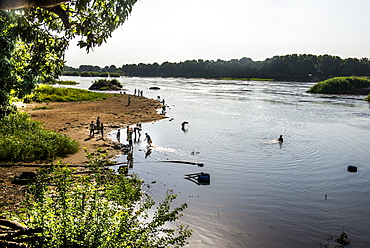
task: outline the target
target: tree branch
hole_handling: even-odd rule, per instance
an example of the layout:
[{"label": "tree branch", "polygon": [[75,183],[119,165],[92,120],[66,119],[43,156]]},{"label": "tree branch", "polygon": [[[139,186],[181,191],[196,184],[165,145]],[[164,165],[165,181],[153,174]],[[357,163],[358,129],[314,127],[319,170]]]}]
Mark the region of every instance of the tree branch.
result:
[{"label": "tree branch", "polygon": [[37,7],[47,8],[51,8],[70,1],[71,0],[0,0],[0,10],[18,9],[22,8]]}]

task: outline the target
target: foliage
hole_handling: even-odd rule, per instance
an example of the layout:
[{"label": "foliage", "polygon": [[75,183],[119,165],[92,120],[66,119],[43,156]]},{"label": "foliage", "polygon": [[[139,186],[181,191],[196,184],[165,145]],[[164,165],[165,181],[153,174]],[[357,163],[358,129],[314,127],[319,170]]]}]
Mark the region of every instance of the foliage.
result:
[{"label": "foliage", "polygon": [[80,73],[76,71],[63,71],[62,74],[64,76],[80,76]]},{"label": "foliage", "polygon": [[71,88],[64,88],[56,87],[45,85],[40,85],[35,91],[35,95],[31,99],[32,101],[39,102],[66,102],[89,101],[102,100],[111,96],[111,94],[105,94],[93,92],[87,90]]},{"label": "foliage", "polygon": [[355,89],[360,89],[368,87],[370,87],[370,79],[369,79],[362,77],[336,77],[317,83],[308,90],[307,92],[313,93],[334,94],[340,94],[353,93]]},{"label": "foliage", "polygon": [[220,60],[188,60],[183,62],[175,63],[165,62],[161,64],[156,63],[150,64],[127,64],[117,69],[114,65],[103,69],[96,66],[83,65],[78,68],[66,67],[65,71],[80,71],[84,70],[95,71],[99,71],[109,69],[111,72],[115,70],[129,76],[154,77],[175,77],[198,78],[226,78],[241,79],[245,78],[258,80],[265,79],[270,79],[288,81],[317,81],[339,76],[351,76],[355,75],[362,76],[370,76],[370,59],[366,58],[357,59],[353,58],[342,59],[336,56],[324,55],[319,56],[307,54],[278,56],[261,61],[254,61],[249,58],[233,59],[228,61]]},{"label": "foliage", "polygon": [[13,113],[15,114],[10,114],[0,119],[0,161],[21,162],[27,162],[39,160],[53,160],[53,159],[77,152],[79,148],[79,143],[62,134],[58,133],[42,128],[41,123],[30,119],[28,115],[24,113]]},{"label": "foliage", "polygon": [[116,79],[108,80],[104,79],[100,79],[95,81],[94,80],[93,85],[96,84],[107,83],[118,86],[118,87],[122,87],[122,84]]},{"label": "foliage", "polygon": [[160,203],[153,215],[149,215],[149,211],[155,204],[151,198],[141,192],[142,181],[135,176],[129,178],[122,174],[117,174],[113,171],[104,167],[110,163],[103,156],[95,157],[89,154],[90,160],[89,167],[92,173],[83,176],[74,174],[74,170],[64,166],[58,165],[43,168],[38,174],[36,181],[32,183],[23,210],[13,219],[31,228],[40,228],[44,229],[38,240],[28,243],[29,247],[84,247],[88,248],[93,247],[99,248],[108,247],[163,247],[170,245],[177,247],[183,246],[187,238],[191,235],[191,231],[181,225],[174,229],[164,226],[169,223],[174,222],[182,215],[181,213],[188,205],[183,204],[170,210],[171,204],[176,197],[170,190],[164,202]]},{"label": "foliage", "polygon": [[110,75],[108,76],[113,77],[120,77],[121,75],[121,73],[115,72],[117,73],[113,72],[108,74]]},{"label": "foliage", "polygon": [[63,72],[62,73],[63,76],[72,76],[93,77],[119,77],[125,75],[123,72],[118,69],[113,65],[109,67],[107,66],[106,65],[103,69],[98,66],[81,65],[79,68],[75,68],[67,66],[65,67]]},{"label": "foliage", "polygon": [[[93,47],[102,45],[112,35],[113,31],[123,24],[129,15],[136,0],[63,0],[55,1],[47,0],[25,1],[16,0],[12,1],[1,1],[0,18],[0,117],[14,111],[9,104],[9,96],[12,91],[20,98],[28,94],[33,90],[37,83],[60,76],[65,64],[64,58],[65,52],[71,40],[80,37],[78,45],[89,52]],[[37,3],[27,7],[27,3]]]},{"label": "foliage", "polygon": [[115,90],[119,90],[122,88],[122,84],[116,79],[106,80],[108,79],[101,79],[94,81],[92,85],[89,88],[89,90],[109,90],[113,91]]}]

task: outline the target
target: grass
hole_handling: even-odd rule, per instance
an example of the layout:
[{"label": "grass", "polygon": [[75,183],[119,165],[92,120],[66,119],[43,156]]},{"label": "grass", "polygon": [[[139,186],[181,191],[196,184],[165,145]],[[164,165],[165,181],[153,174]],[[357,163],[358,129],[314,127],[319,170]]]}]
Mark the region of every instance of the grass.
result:
[{"label": "grass", "polygon": [[0,161],[15,162],[48,161],[77,152],[79,148],[78,142],[62,134],[47,130],[42,127],[40,122],[30,119],[28,115],[24,113],[14,113],[16,114],[11,114],[0,119]]},{"label": "grass", "polygon": [[351,77],[337,77],[333,78],[323,81],[319,82],[310,88],[307,92],[311,93],[332,94],[344,94],[352,92],[353,90],[360,89],[368,87],[370,87],[370,81],[368,78],[362,77],[357,77],[353,76]]},{"label": "grass", "polygon": [[103,100],[113,95],[109,94],[99,93],[89,91],[87,90],[71,88],[61,88],[45,85],[40,85],[35,91],[34,95],[31,99],[31,101],[38,102],[69,102],[88,101]]}]

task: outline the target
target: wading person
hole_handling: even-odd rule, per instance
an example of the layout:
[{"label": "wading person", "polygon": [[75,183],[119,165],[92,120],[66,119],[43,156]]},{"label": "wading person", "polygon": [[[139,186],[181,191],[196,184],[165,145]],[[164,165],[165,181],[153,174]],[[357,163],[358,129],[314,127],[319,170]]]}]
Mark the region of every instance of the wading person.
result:
[{"label": "wading person", "polygon": [[151,147],[152,141],[150,136],[146,133],[145,132],[145,137],[144,142],[146,140],[149,147]]},{"label": "wading person", "polygon": [[118,129],[116,136],[118,142],[120,142],[120,129]]}]

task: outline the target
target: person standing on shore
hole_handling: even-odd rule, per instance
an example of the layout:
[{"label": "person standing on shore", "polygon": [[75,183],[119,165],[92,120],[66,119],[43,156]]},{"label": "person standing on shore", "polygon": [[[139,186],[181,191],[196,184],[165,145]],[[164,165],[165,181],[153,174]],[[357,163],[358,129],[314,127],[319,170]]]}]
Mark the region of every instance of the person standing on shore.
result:
[{"label": "person standing on shore", "polygon": [[131,98],[129,94],[128,97],[128,102],[127,106],[130,106],[131,102]]},{"label": "person standing on shore", "polygon": [[95,127],[94,123],[92,120],[89,126],[90,134],[89,135],[92,139],[94,137]]},{"label": "person standing on shore", "polygon": [[144,142],[146,140],[148,144],[149,147],[151,147],[152,141],[150,136],[146,133],[145,132],[145,137]]},{"label": "person standing on shore", "polygon": [[99,134],[100,130],[100,124],[101,126],[100,117],[97,117],[96,124],[97,133]]}]

